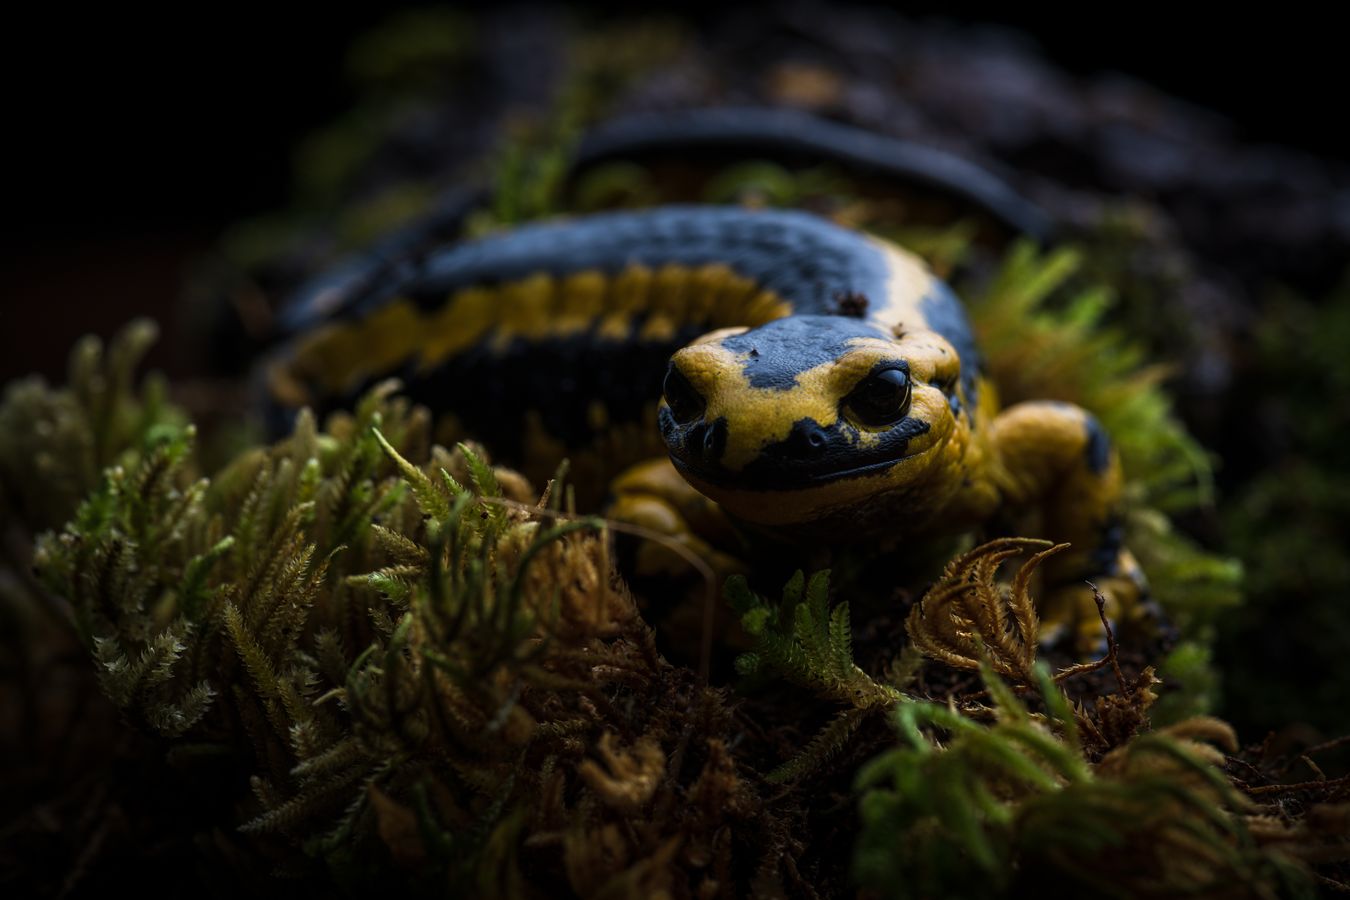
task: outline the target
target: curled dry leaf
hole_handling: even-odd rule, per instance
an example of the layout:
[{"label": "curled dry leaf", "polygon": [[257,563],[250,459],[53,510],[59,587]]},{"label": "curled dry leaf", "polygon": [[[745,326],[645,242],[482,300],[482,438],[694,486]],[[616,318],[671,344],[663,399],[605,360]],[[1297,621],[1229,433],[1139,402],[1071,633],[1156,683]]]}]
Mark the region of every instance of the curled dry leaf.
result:
[{"label": "curled dry leaf", "polygon": [[[905,625],[913,645],[926,656],[956,668],[978,670],[984,657],[998,674],[1022,685],[1033,684],[1039,622],[1029,584],[1038,565],[1050,556],[1067,548],[1068,544],[1052,545],[1046,541],[1023,538],[1005,538],[986,543],[948,562],[940,579],[912,609]],[[1019,569],[1010,585],[995,580],[1002,562],[1033,550],[1038,550]]]}]

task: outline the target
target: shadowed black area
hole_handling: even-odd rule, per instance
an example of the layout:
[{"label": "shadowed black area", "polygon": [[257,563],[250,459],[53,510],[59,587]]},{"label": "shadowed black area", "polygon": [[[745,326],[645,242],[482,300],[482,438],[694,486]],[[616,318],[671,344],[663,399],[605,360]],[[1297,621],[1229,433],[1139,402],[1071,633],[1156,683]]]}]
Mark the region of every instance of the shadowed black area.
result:
[{"label": "shadowed black area", "polygon": [[[515,339],[498,352],[488,339],[450,358],[429,372],[417,373],[412,362],[401,371],[387,372],[367,380],[361,387],[330,406],[349,409],[367,388],[392,374],[405,382],[404,395],[438,413],[453,413],[469,434],[491,448],[494,460],[518,464],[525,454],[525,414],[536,413],[548,435],[568,448],[585,448],[611,425],[639,423],[659,399],[670,355],[703,332],[702,326],[687,326],[665,341],[601,340],[588,331],[562,338],[531,341]],[[599,431],[592,427],[590,412],[594,402],[604,407],[609,425]]]},{"label": "shadowed black area", "polygon": [[706,409],[706,402],[680,369],[672,362],[668,367],[663,384],[663,394],[674,418],[679,422],[684,423],[702,415]]},{"label": "shadowed black area", "polygon": [[1087,439],[1085,453],[1088,465],[1092,473],[1100,475],[1110,467],[1111,441],[1104,428],[1094,416],[1088,415],[1085,424]]},{"label": "shadowed black area", "polygon": [[967,403],[972,410],[978,406],[977,381],[982,369],[981,355],[964,307],[949,287],[943,282],[935,278],[931,281],[929,293],[920,301],[919,308],[931,330],[939,334],[951,344],[958,354],[961,364],[961,384]]},{"label": "shadowed black area", "polygon": [[848,351],[848,341],[858,338],[890,338],[883,330],[856,319],[836,316],[800,315],[773,321],[747,332],[721,339],[721,346],[744,357],[742,367],[751,387],[776,390],[788,390],[795,384],[797,376],[810,369],[837,360]]},{"label": "shadowed black area", "polygon": [[1124,524],[1118,517],[1114,517],[1102,524],[1097,545],[1092,550],[1088,556],[1088,570],[1083,576],[1090,580],[1097,577],[1117,575],[1119,571],[1119,558],[1124,544]]},{"label": "shadowed black area", "polygon": [[742,107],[664,110],[601,123],[582,140],[576,159],[580,165],[664,153],[678,153],[682,156],[733,154],[738,158],[757,157],[817,164],[822,160],[832,160],[852,171],[929,187],[988,212],[1012,228],[1044,241],[1052,236],[1054,225],[1046,213],[1016,193],[1009,185],[987,169],[948,152],[869,131],[790,108]]}]

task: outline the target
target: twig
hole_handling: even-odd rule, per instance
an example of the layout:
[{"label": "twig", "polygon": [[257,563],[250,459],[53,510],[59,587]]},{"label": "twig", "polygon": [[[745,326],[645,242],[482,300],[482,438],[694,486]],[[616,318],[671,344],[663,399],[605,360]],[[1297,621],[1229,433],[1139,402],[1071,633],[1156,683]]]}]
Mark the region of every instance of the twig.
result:
[{"label": "twig", "polygon": [[1328,780],[1319,780],[1288,784],[1281,784],[1247,788],[1247,793],[1251,795],[1258,795],[1288,793],[1302,790],[1325,789],[1350,785],[1350,775]]}]

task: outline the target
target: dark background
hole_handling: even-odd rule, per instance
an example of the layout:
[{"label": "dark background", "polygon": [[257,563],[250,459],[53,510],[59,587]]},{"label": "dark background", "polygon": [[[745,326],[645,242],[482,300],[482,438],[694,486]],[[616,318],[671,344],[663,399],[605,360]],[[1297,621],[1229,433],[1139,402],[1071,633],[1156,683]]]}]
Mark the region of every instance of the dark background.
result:
[{"label": "dark background", "polygon": [[[292,153],[298,139],[347,108],[352,99],[342,63],[350,39],[406,3],[354,8],[270,8],[248,12],[223,7],[172,15],[112,8],[85,10],[49,5],[10,21],[4,64],[6,184],[0,298],[0,381],[33,371],[58,376],[71,341],[84,332],[110,333],[132,308],[165,320],[179,295],[185,273],[231,221],[281,206],[287,197]],[[1346,125],[1342,30],[1295,16],[1261,15],[1182,21],[1178,10],[1147,14],[1128,4],[1050,10],[1007,5],[951,10],[934,4],[907,7],[918,16],[1011,26],[1026,32],[1059,64],[1076,73],[1124,72],[1228,116],[1248,138],[1350,159],[1350,129]],[[154,362],[176,373],[192,366],[160,343]],[[611,12],[593,4],[578,14],[598,18]]]}]

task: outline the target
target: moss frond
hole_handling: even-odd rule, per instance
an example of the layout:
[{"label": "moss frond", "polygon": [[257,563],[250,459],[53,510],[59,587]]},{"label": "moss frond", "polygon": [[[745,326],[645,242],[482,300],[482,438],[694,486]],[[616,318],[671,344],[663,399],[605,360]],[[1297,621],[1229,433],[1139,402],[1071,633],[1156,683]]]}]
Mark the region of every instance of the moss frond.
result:
[{"label": "moss frond", "polygon": [[[922,654],[957,668],[976,670],[989,663],[1000,676],[1028,685],[1033,684],[1039,621],[1029,587],[1031,576],[1043,560],[1067,547],[1030,539],[1012,538],[988,542],[948,562],[940,579],[912,609],[905,625],[913,644]],[[1011,585],[1002,585],[994,577],[1004,560],[1038,549],[1018,571]]]},{"label": "moss frond", "polygon": [[724,596],[741,618],[744,629],[756,639],[752,649],[737,659],[737,669],[743,674],[770,673],[807,688],[820,697],[859,708],[891,704],[900,696],[892,687],[874,681],[854,663],[851,646],[852,638],[846,603],[839,604],[831,611],[829,603],[829,570],[815,572],[808,583],[800,570],[785,585],[780,603],[771,603],[751,591],[742,576],[731,576],[724,587]]},{"label": "moss frond", "polygon": [[1051,884],[1064,895],[1145,896],[1201,895],[1255,897],[1274,896],[1305,883],[1278,856],[1254,843],[1245,823],[1246,804],[1221,773],[1222,756],[1207,741],[1229,745],[1232,731],[1207,719],[1177,725],[1175,731],[1140,735],[1092,765],[1069,737],[1075,722],[1042,672],[1048,718],[1041,721],[999,684],[999,677],[987,666],[984,672],[988,692],[999,698],[1000,716],[988,726],[968,719],[951,707],[920,701],[902,702],[893,714],[902,745],[872,760],[858,773],[863,828],[855,856],[855,873],[864,887],[892,897],[1017,895]]}]

